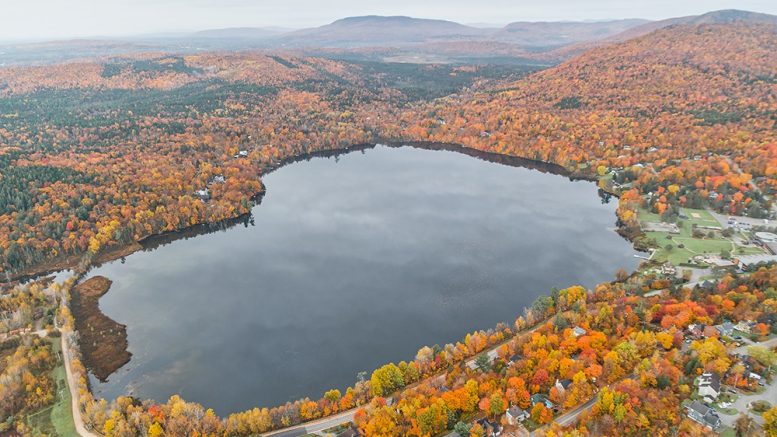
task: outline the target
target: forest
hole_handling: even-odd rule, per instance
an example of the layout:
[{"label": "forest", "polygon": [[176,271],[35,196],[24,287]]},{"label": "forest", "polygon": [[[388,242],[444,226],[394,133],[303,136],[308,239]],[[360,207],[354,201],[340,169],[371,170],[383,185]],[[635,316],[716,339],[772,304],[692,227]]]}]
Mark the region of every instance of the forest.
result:
[{"label": "forest", "polygon": [[[682,207],[707,208],[725,215],[769,218],[777,183],[777,29],[767,24],[732,23],[674,26],[617,44],[595,48],[557,66],[535,72],[533,67],[382,64],[253,52],[178,56],[154,54],[41,66],[0,68],[0,269],[8,284],[0,302],[2,343],[0,370],[0,431],[29,432],[23,415],[53,401],[49,372],[55,365],[50,343],[19,330],[57,327],[78,357],[77,338],[68,305],[72,284],[46,292],[42,284],[16,284],[14,280],[64,262],[81,275],[97,256],[157,235],[245,215],[263,188],[261,175],[282,161],[304,154],[370,143],[413,141],[458,144],[468,148],[556,164],[618,196],[618,226],[632,241],[649,245],[637,219],[643,209],[674,222]],[[162,404],[126,396],[112,402],[93,398],[81,359],[73,359],[81,414],[91,430],[107,436],[154,435],[254,435],[357,408],[353,424],[367,436],[438,436],[454,428],[460,435],[483,436],[486,430],[474,419],[499,419],[511,405],[528,411],[527,424],[542,435],[709,435],[704,427],[685,416],[697,376],[712,371],[743,392],[759,390],[749,372],[768,375],[777,362],[774,350],[754,350],[747,359],[736,354],[726,337],[711,331],[687,340],[691,326],[752,322],[755,342],[777,335],[777,267],[771,265],[690,286],[655,274],[633,275],[626,272],[589,290],[578,286],[549,292],[509,325],[472,333],[458,343],[423,347],[413,359],[384,365],[346,391],[330,390],[319,399],[304,399],[273,407],[261,407],[219,419],[211,409],[174,397]],[[554,422],[554,416],[591,400],[591,408],[566,426]],[[777,406],[762,412],[763,434],[777,436]],[[738,435],[749,435],[753,426],[744,417]]]}]

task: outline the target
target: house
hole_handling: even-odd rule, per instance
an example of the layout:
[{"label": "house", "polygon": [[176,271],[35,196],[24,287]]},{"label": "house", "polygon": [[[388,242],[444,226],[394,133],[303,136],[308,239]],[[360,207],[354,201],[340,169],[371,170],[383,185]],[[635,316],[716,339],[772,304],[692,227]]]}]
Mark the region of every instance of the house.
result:
[{"label": "house", "polygon": [[494,422],[490,421],[486,418],[484,418],[477,421],[478,424],[484,429],[486,437],[497,437],[501,435],[502,431],[502,426],[498,422]]},{"label": "house", "polygon": [[733,261],[714,256],[704,258],[704,262],[708,264],[714,268],[712,269],[732,269],[737,266]]},{"label": "house", "polygon": [[698,339],[702,337],[704,332],[705,326],[700,324],[690,324],[687,328],[688,333],[691,338],[693,338]]},{"label": "house", "polygon": [[234,158],[244,158],[248,157],[248,151],[246,150],[240,150],[235,156],[234,154]]},{"label": "house", "polygon": [[753,324],[752,322],[744,321],[739,321],[736,326],[735,324],[735,329],[745,333],[751,333],[752,328]]},{"label": "house", "polygon": [[210,193],[208,188],[206,188],[195,191],[195,195],[199,198],[204,201],[206,201],[210,199]]},{"label": "house", "polygon": [[701,424],[714,430],[718,428],[721,424],[721,420],[715,411],[698,401],[694,401],[685,407],[689,418]]},{"label": "house", "polygon": [[523,355],[519,354],[521,353],[517,353],[510,357],[510,361],[507,363],[512,366],[516,361],[521,360],[523,359]]},{"label": "house", "polygon": [[579,337],[584,335],[588,332],[585,329],[578,326],[575,326],[572,330],[572,332],[575,337]]},{"label": "house", "polygon": [[675,276],[677,272],[677,270],[674,265],[670,264],[672,263],[667,262],[661,266],[661,273],[664,275],[671,276]]},{"label": "house", "polygon": [[570,385],[571,385],[572,381],[568,379],[561,379],[563,380],[556,379],[555,386],[559,394],[564,394]]},{"label": "house", "polygon": [[709,398],[713,400],[717,400],[720,394],[721,388],[720,379],[718,375],[714,373],[708,372],[701,375],[696,379],[698,390],[698,394],[704,398]]},{"label": "house", "polygon": [[516,406],[512,406],[506,411],[505,416],[508,424],[512,425],[516,425],[519,423],[524,421],[530,417],[529,412],[520,408]]},{"label": "house", "polygon": [[733,335],[734,325],[730,322],[727,321],[722,324],[719,325],[715,325],[715,329],[719,332],[721,336],[725,336],[730,337]]},{"label": "house", "polygon": [[222,175],[216,175],[215,177],[214,175],[210,181],[211,184],[216,183],[225,183],[225,177]]},{"label": "house", "polygon": [[532,406],[533,406],[539,403],[543,403],[547,408],[551,409],[555,407],[555,405],[543,394],[541,394],[537,393],[530,396],[530,402]]}]

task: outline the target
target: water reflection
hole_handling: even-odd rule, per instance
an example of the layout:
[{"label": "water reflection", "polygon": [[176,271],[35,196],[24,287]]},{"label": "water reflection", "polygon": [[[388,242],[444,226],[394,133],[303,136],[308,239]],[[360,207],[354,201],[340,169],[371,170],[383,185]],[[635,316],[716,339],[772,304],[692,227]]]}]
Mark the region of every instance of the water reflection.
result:
[{"label": "water reflection", "polygon": [[263,178],[268,190],[251,215],[221,224],[218,233],[206,227],[144,241],[145,251],[128,256],[125,263],[110,262],[89,273],[111,277],[114,285],[99,305],[108,316],[127,326],[132,361],[103,383],[92,380],[96,394],[110,398],[128,391],[139,397],[163,400],[175,393],[225,413],[260,405],[274,405],[304,396],[319,397],[325,389],[353,384],[359,371],[370,371],[383,363],[412,358],[420,346],[457,341],[469,331],[489,328],[501,321],[512,322],[526,304],[553,288],[579,283],[589,286],[612,277],[617,269],[635,267],[632,247],[613,231],[615,205],[598,197],[596,185],[559,176],[560,169],[523,161],[537,170],[511,166],[518,161],[488,154],[472,157],[446,150],[429,150],[406,147],[364,146],[362,152],[312,159],[283,167]]}]

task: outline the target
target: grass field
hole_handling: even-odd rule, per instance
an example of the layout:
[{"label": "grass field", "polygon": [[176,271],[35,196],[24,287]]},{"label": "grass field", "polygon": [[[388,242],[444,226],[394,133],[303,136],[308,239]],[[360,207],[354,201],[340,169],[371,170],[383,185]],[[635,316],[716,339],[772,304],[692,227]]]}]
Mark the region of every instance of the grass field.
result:
[{"label": "grass field", "polygon": [[[681,208],[681,212],[689,218],[679,220],[677,224],[680,229],[680,234],[671,234],[667,232],[646,232],[647,236],[657,241],[658,249],[652,259],[662,262],[668,261],[675,265],[688,262],[693,256],[705,254],[713,254],[718,255],[723,251],[727,251],[732,254],[759,254],[764,253],[761,248],[736,245],[732,239],[724,237],[717,233],[715,237],[696,238],[692,237],[692,228],[694,224],[700,227],[721,227],[720,223],[706,210]],[[661,222],[659,215],[640,209],[638,213],[639,220],[645,222]],[[670,251],[665,247],[672,245]],[[710,231],[702,229],[705,234]],[[677,247],[682,244],[683,248]]]},{"label": "grass field", "polygon": [[34,435],[43,435],[65,437],[78,437],[73,420],[71,408],[71,399],[70,392],[67,386],[65,370],[61,357],[61,344],[58,338],[52,338],[53,354],[59,358],[59,363],[52,371],[51,375],[56,385],[56,396],[53,404],[37,412],[30,414],[27,418],[28,424],[32,429]]}]

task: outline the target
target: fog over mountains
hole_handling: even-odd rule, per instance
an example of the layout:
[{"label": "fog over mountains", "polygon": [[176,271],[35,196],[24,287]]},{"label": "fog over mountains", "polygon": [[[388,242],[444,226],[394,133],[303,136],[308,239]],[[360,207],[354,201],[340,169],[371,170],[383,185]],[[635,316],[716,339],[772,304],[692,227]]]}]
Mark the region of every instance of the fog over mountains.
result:
[{"label": "fog over mountains", "polygon": [[380,61],[417,62],[479,62],[524,63],[528,61],[549,64],[557,63],[595,45],[619,42],[676,24],[708,24],[740,21],[777,24],[777,16],[738,10],[721,10],[695,16],[680,17],[657,21],[629,19],[589,22],[535,22],[517,21],[501,27],[489,28],[470,26],[450,21],[399,16],[365,16],[344,18],[319,27],[295,30],[263,27],[250,27],[211,29],[185,34],[155,35],[121,38],[59,41],[44,43],[0,46],[0,65],[55,62],[87,56],[111,56],[144,51],[166,51],[189,53],[211,50],[289,50],[311,55],[335,56],[346,59]]}]

